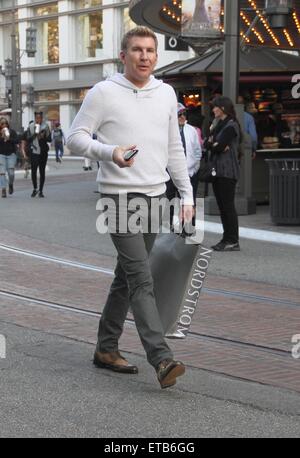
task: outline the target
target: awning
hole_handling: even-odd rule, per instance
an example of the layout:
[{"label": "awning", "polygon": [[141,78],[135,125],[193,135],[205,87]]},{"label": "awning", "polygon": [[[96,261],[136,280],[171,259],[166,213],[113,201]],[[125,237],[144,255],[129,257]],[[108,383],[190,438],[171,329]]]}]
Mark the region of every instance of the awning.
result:
[{"label": "awning", "polygon": [[[269,48],[246,47],[246,51],[240,51],[240,68],[241,78],[243,73],[252,73],[259,74],[286,73],[291,74],[300,73],[300,57],[281,51]],[[202,73],[209,74],[223,74],[223,49],[217,49],[206,53],[201,56],[187,60],[174,62],[174,63],[156,70],[155,75],[159,77],[165,77],[189,75],[193,75]]]}]

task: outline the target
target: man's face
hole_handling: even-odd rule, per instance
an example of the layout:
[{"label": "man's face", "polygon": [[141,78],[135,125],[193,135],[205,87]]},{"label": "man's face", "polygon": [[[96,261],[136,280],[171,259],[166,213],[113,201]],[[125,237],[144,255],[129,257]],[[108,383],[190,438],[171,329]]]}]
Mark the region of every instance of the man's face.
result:
[{"label": "man's face", "polygon": [[183,110],[178,113],[178,120],[179,126],[181,126],[185,125],[186,121],[186,111]]},{"label": "man's face", "polygon": [[35,120],[36,124],[42,124],[43,117],[39,114],[35,116]]},{"label": "man's face", "polygon": [[148,82],[157,62],[157,52],[154,39],[151,37],[140,37],[136,36],[131,38],[126,51],[121,51],[120,56],[121,60],[125,67],[125,74],[126,78],[138,87],[142,87]]}]

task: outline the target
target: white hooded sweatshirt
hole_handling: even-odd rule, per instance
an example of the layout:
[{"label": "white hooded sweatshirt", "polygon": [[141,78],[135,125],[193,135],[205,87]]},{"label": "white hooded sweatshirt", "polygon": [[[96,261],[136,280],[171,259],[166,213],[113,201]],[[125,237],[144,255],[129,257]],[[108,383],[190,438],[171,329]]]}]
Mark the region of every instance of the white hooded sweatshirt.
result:
[{"label": "white hooded sweatshirt", "polygon": [[[121,74],[117,74],[112,77],[95,85],[87,94],[79,111],[73,122],[68,136],[67,145],[71,151],[89,158],[102,161],[100,168],[100,189],[102,193],[109,194],[130,193],[134,192],[154,196],[162,195],[165,190],[165,183],[169,178],[167,168],[175,185],[180,192],[182,200],[185,205],[193,205],[193,195],[178,126],[177,109],[177,101],[173,88],[151,76],[149,83],[141,89],[135,86]],[[135,157],[133,166],[129,168],[121,168],[111,160],[115,146],[128,146],[137,145],[138,153]],[[94,132],[97,136],[97,140],[91,139]]]}]

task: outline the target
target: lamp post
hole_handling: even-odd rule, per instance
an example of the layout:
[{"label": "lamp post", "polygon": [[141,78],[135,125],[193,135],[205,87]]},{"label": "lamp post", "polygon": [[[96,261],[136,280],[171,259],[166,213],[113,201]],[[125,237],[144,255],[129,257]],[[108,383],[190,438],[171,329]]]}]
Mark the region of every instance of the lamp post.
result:
[{"label": "lamp post", "polygon": [[[16,0],[12,0],[12,21],[11,44],[11,53],[12,59],[6,59],[4,72],[6,79],[6,86],[8,102],[11,107],[11,126],[16,130],[17,134],[22,132],[22,103],[21,80],[21,67],[20,58],[19,35],[17,31],[16,18]],[[26,49],[25,51],[29,57],[34,57],[36,50],[36,29],[30,27],[26,29]]]},{"label": "lamp post", "polygon": [[19,134],[22,130],[22,111],[21,88],[21,80],[20,57],[20,51],[19,47],[17,30],[16,25],[16,0],[13,0],[12,5],[12,21],[11,44],[12,67],[11,80],[11,107],[12,111],[11,116],[11,125]]},{"label": "lamp post", "polygon": [[236,105],[238,96],[239,82],[239,75],[240,71],[239,67],[240,49],[240,4],[239,0],[225,0],[224,16],[225,24],[225,38],[223,58],[223,95],[229,97]]}]

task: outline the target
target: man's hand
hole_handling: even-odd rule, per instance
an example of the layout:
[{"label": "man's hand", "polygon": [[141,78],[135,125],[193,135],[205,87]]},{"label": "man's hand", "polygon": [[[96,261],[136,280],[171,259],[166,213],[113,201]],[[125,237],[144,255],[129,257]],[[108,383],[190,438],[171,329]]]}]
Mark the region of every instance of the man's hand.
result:
[{"label": "man's hand", "polygon": [[182,221],[184,223],[190,223],[195,214],[194,206],[190,205],[182,205],[180,211],[180,217],[179,215],[180,221]]},{"label": "man's hand", "polygon": [[134,158],[130,159],[129,161],[125,161],[124,157],[124,153],[128,151],[136,148],[136,145],[132,145],[134,146],[122,147],[116,147],[113,152],[113,162],[117,164],[120,168],[130,167],[132,166],[134,162]]}]

